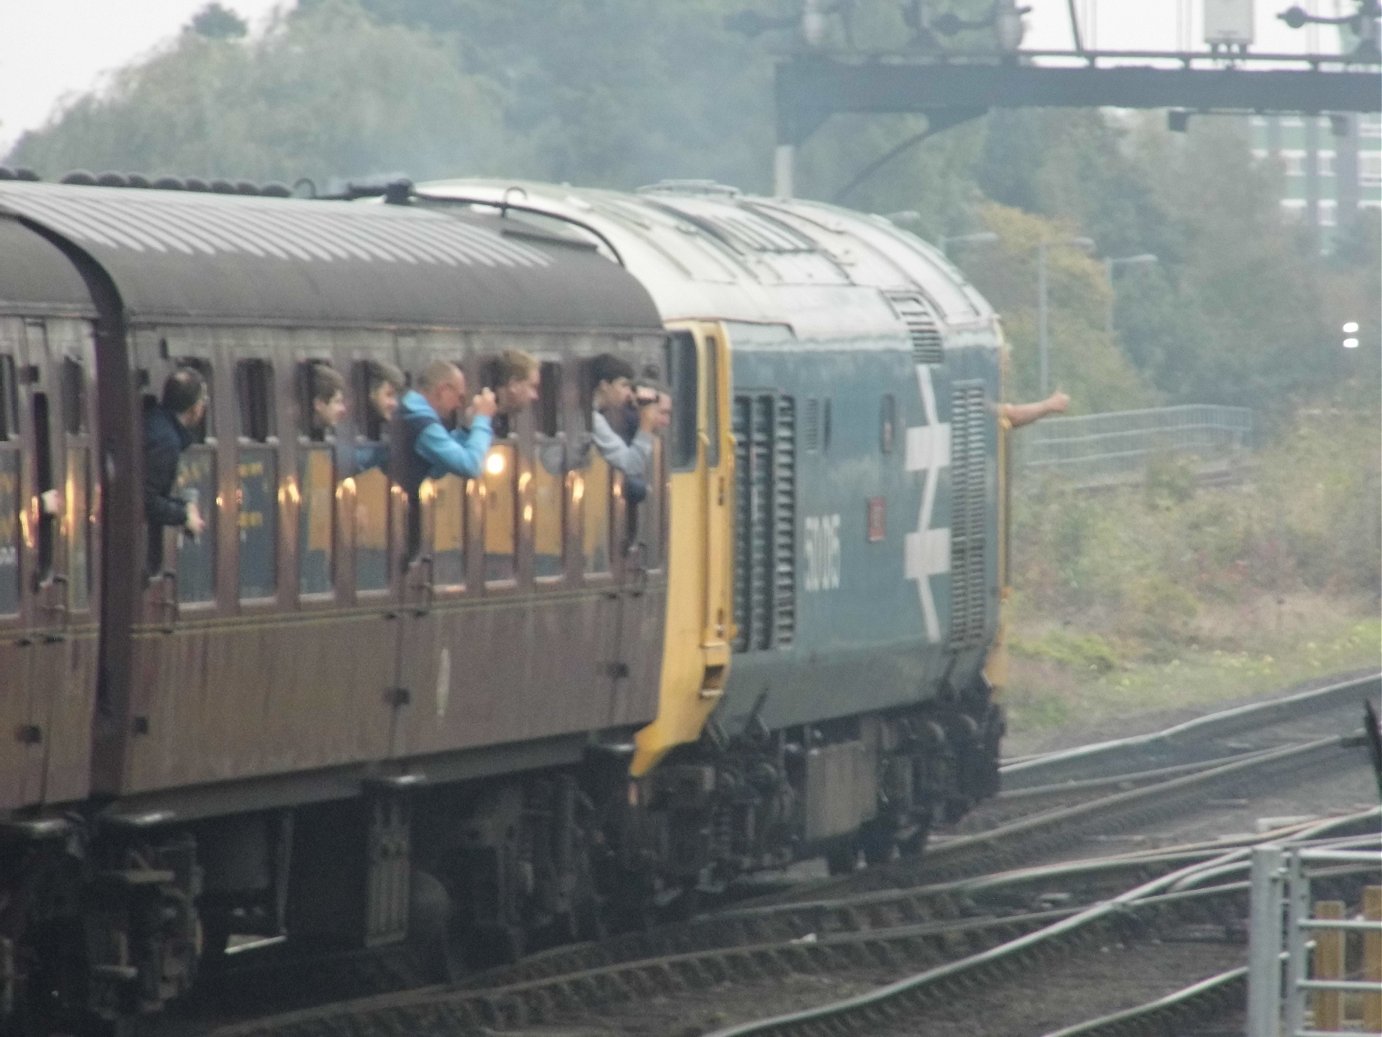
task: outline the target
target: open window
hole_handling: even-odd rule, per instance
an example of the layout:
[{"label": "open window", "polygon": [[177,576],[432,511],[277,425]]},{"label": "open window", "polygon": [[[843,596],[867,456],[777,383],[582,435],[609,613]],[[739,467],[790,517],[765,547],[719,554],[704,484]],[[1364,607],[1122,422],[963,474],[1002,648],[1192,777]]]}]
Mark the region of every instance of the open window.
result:
[{"label": "open window", "polygon": [[299,594],[306,596],[331,594],[335,580],[335,530],[336,448],[332,441],[339,408],[332,402],[336,393],[344,395],[345,381],[327,362],[309,361],[299,365],[296,378],[296,393],[298,404],[298,536]]},{"label": "open window", "polygon": [[200,357],[184,357],[174,359],[175,366],[196,369],[203,379],[209,402],[201,421],[189,429],[192,443],[180,456],[175,495],[197,505],[205,524],[203,534],[195,540],[181,536],[180,530],[170,532],[180,537],[176,553],[176,574],[179,602],[185,605],[212,602],[215,596],[215,551],[218,517],[216,503],[217,477],[215,423],[216,387],[210,362]]},{"label": "open window", "polygon": [[535,575],[537,579],[555,579],[561,576],[565,563],[565,458],[566,438],[561,407],[563,368],[558,362],[545,362],[541,365],[539,397],[535,405],[536,430],[535,453],[530,501]]},{"label": "open window", "polygon": [[19,435],[18,396],[14,356],[0,354],[0,616],[18,614],[20,604],[20,567],[19,562],[21,538],[20,516],[21,512],[20,477],[22,456]]},{"label": "open window", "polygon": [[239,450],[237,477],[239,504],[239,596],[243,600],[272,598],[276,592],[276,573],[278,458],[278,443],[275,431],[274,386],[272,365],[265,359],[246,359],[238,362],[235,369],[236,396],[238,404],[238,438]]},{"label": "open window", "polygon": [[610,573],[611,569],[611,529],[613,470],[590,439],[593,421],[595,378],[591,361],[583,361],[580,368],[579,406],[585,438],[589,446],[583,453],[582,462],[573,491],[573,500],[580,509],[583,567],[586,575]]},{"label": "open window", "polygon": [[388,551],[389,451],[389,423],[404,391],[404,374],[392,364],[381,360],[364,360],[356,363],[352,370],[357,437],[354,446],[353,462],[355,498],[355,584],[357,593],[387,591],[389,584]]}]

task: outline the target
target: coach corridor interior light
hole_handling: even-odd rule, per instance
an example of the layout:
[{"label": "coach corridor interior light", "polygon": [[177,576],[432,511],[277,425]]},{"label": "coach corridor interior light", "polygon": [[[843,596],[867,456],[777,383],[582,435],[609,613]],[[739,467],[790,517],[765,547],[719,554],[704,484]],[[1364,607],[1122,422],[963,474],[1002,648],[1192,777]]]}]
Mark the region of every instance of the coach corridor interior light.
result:
[{"label": "coach corridor interior light", "polygon": [[1360,329],[1359,323],[1354,321],[1344,322],[1341,329],[1346,336],[1341,343],[1344,349],[1354,349],[1358,348],[1360,341],[1357,335]]}]

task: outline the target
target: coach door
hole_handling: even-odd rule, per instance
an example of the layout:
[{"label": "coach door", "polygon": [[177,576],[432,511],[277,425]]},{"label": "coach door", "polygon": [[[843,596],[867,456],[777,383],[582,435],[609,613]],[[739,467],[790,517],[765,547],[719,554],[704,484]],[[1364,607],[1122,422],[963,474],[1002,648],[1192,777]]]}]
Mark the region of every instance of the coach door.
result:
[{"label": "coach door", "polygon": [[92,378],[94,368],[89,326],[80,320],[17,320],[0,323],[0,634],[0,673],[18,676],[18,694],[0,694],[0,737],[13,740],[0,758],[0,806],[68,800],[84,796],[88,788],[90,720],[95,684],[97,642],[93,596],[95,507],[91,476]]}]

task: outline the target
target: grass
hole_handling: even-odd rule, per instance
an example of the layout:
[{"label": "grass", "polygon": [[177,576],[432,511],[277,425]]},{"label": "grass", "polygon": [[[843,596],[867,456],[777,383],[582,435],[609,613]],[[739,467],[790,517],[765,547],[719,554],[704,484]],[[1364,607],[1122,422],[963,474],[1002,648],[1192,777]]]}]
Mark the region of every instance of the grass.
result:
[{"label": "grass", "polygon": [[1008,752],[1022,752],[1160,727],[1211,708],[1270,694],[1326,676],[1379,668],[1382,663],[1382,621],[1366,612],[1366,603],[1331,603],[1328,607],[1306,610],[1306,602],[1287,602],[1278,607],[1274,601],[1262,604],[1263,611],[1281,612],[1280,624],[1246,625],[1236,630],[1237,649],[1187,643],[1176,656],[1165,661],[1131,658],[1109,666],[1102,651],[1091,659],[1070,655],[1063,647],[1070,636],[1032,621],[1015,623],[1010,642],[1009,684],[1003,693],[1008,712]]},{"label": "grass", "polygon": [[1158,728],[1212,708],[1339,674],[1382,668],[1382,618],[1379,613],[1382,554],[1377,443],[1357,436],[1357,417],[1314,413],[1277,447],[1262,452],[1247,481],[1234,486],[1198,489],[1180,479],[1170,494],[1166,472],[1153,472],[1145,485],[1098,496],[1052,485],[1022,487],[1014,502],[1014,599],[1009,614],[1008,753],[1020,753]]}]

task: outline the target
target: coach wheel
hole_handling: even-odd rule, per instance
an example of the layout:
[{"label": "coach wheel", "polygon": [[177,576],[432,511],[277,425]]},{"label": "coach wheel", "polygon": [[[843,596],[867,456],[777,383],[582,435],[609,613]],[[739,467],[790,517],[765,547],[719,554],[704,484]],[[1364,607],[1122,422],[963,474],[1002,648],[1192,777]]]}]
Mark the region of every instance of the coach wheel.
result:
[{"label": "coach wheel", "polygon": [[878,817],[866,822],[861,826],[859,834],[859,844],[867,864],[873,866],[886,863],[891,859],[896,842],[897,826],[891,817]]},{"label": "coach wheel", "polygon": [[858,846],[855,836],[851,834],[846,836],[836,838],[826,850],[824,854],[828,872],[832,876],[846,875],[852,873],[857,868]]}]

